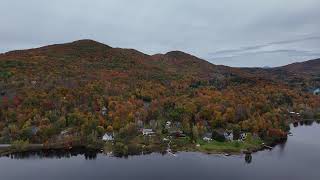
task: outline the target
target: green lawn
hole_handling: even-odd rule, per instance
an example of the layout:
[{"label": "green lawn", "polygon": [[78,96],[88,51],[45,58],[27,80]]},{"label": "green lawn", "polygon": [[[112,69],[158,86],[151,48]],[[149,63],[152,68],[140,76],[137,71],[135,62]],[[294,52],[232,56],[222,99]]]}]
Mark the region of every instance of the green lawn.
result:
[{"label": "green lawn", "polygon": [[237,142],[239,141],[226,142],[210,141],[212,142],[199,141],[200,147],[197,147],[198,150],[203,152],[212,153],[219,153],[223,152],[228,153],[239,153],[244,150],[249,150],[256,149],[260,147],[262,142],[261,140],[250,140],[252,141]]}]

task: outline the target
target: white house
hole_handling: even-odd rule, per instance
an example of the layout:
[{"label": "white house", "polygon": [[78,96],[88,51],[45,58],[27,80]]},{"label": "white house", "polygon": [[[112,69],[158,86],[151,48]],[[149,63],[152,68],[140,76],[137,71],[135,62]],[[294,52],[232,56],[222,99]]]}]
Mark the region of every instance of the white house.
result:
[{"label": "white house", "polygon": [[212,141],[213,140],[212,137],[212,133],[207,133],[203,136],[203,140],[206,141]]},{"label": "white house", "polygon": [[242,133],[241,132],[240,137],[239,139],[243,141],[244,140],[246,139],[247,135],[247,133]]},{"label": "white house", "polygon": [[103,137],[102,138],[103,141],[113,141],[114,139],[113,134],[109,133],[105,133]]},{"label": "white house", "polygon": [[170,128],[172,123],[170,122],[172,121],[167,121],[165,126],[168,130]]},{"label": "white house", "polygon": [[227,141],[233,141],[233,133],[231,132],[226,132],[225,131],[224,136]]},{"label": "white house", "polygon": [[145,135],[152,135],[156,133],[151,129],[142,129],[142,134]]},{"label": "white house", "polygon": [[203,140],[206,141],[212,141],[214,139],[207,137],[203,137]]},{"label": "white house", "polygon": [[107,114],[107,109],[104,105],[101,111],[101,114],[104,116],[108,115]]}]

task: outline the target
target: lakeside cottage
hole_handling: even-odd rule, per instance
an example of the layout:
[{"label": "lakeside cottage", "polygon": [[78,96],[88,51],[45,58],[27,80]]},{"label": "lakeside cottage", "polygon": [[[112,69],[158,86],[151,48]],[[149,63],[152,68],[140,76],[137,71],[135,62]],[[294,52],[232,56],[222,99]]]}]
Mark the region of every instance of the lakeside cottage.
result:
[{"label": "lakeside cottage", "polygon": [[226,131],[225,133],[224,131],[224,136],[227,141],[233,141],[233,133],[231,132]]},{"label": "lakeside cottage", "polygon": [[114,136],[113,133],[105,133],[102,138],[103,141],[113,141],[114,140]]},{"label": "lakeside cottage", "polygon": [[168,130],[171,126],[171,121],[167,121],[165,126]]},{"label": "lakeside cottage", "polygon": [[142,129],[142,134],[145,136],[150,136],[155,134],[155,132],[151,129]]},{"label": "lakeside cottage", "polygon": [[241,133],[239,137],[239,140],[244,141],[246,139],[247,135],[247,133]]},{"label": "lakeside cottage", "polygon": [[104,106],[103,105],[101,112],[102,115],[105,116],[107,115],[107,108]]},{"label": "lakeside cottage", "polygon": [[205,133],[204,137],[203,135],[203,140],[206,141],[212,141],[213,140],[212,137],[212,133]]},{"label": "lakeside cottage", "polygon": [[318,88],[314,90],[313,93],[315,95],[320,95],[320,88]]},{"label": "lakeside cottage", "polygon": [[172,130],[169,132],[170,136],[177,137],[186,137],[186,135],[182,133],[184,132],[180,130]]}]

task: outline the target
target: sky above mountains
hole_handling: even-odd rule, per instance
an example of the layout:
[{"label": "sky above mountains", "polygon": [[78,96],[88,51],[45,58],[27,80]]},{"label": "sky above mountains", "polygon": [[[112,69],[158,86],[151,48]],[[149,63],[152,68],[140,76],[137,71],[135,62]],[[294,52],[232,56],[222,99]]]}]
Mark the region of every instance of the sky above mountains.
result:
[{"label": "sky above mountains", "polygon": [[230,66],[250,67],[255,66],[278,66],[286,64],[320,57],[320,10],[320,0],[227,0],[223,1],[217,0],[114,0],[57,0],[53,1],[45,0],[0,0],[0,52],[4,52],[17,49],[24,49],[37,47],[50,44],[67,42],[82,39],[93,39],[114,47],[133,48],[148,54],[163,53],[174,50],[181,50],[205,59],[215,64],[222,64]]}]

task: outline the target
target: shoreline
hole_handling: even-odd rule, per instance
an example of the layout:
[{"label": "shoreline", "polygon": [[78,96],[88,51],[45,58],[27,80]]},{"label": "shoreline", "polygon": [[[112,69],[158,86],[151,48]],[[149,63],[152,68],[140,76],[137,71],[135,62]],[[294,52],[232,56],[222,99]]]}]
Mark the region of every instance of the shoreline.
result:
[{"label": "shoreline", "polygon": [[[12,147],[0,148],[0,157],[8,156],[21,153],[35,152],[38,151],[51,151],[72,152],[73,150],[77,150],[80,149],[85,152],[93,152],[100,153],[106,155],[113,152],[107,151],[103,148],[94,148],[90,147],[90,148],[86,145],[79,145],[67,147],[64,147],[60,145],[52,145],[46,146],[38,144],[36,145],[32,144],[30,145],[29,145],[23,149],[16,149]],[[239,149],[239,151],[224,149],[215,149],[207,150],[203,148],[197,147],[196,148],[196,144],[190,144],[186,147],[176,147],[176,148],[169,152],[173,154],[181,152],[191,152],[209,154],[223,155],[224,154],[234,155],[249,154],[264,150],[269,148],[265,148],[262,144],[258,146],[248,149]],[[130,153],[122,155],[115,157],[123,157],[135,155],[143,155],[153,153],[168,154],[168,151],[165,150],[160,148],[157,148],[152,150],[146,151],[141,151],[138,153]]]},{"label": "shoreline", "polygon": [[[267,149],[271,149],[275,146],[281,144],[286,141],[288,137],[289,131],[288,132],[287,137],[269,142],[265,142],[261,141],[254,143],[250,143],[240,142],[240,147],[232,146],[233,143],[237,143],[236,141],[230,142],[207,142],[201,141],[197,143],[192,143],[188,142],[182,146],[177,146],[178,142],[171,145],[170,153],[185,152],[196,152],[208,154],[214,154],[218,155],[223,154],[234,155],[249,154],[253,153]],[[53,143],[48,145],[40,144],[28,144],[21,148],[15,148],[13,144],[0,144],[0,157],[7,156],[14,154],[20,153],[24,153],[36,151],[48,151],[52,150],[63,151],[69,151],[75,149],[80,148],[86,151],[101,153],[106,155],[110,153],[114,153],[114,147],[116,143],[111,144],[109,143],[104,143],[104,146],[93,146],[89,144],[82,144],[76,143],[71,146],[66,146],[65,144]],[[119,157],[135,155],[140,155],[153,153],[157,152],[163,154],[168,153],[166,148],[167,146],[163,143],[161,144],[151,144],[148,146],[134,152],[129,152],[119,155]],[[293,121],[290,124],[298,123],[308,121],[320,121],[319,119],[312,120],[307,119],[303,120]],[[142,144],[132,144],[137,146]]]}]

